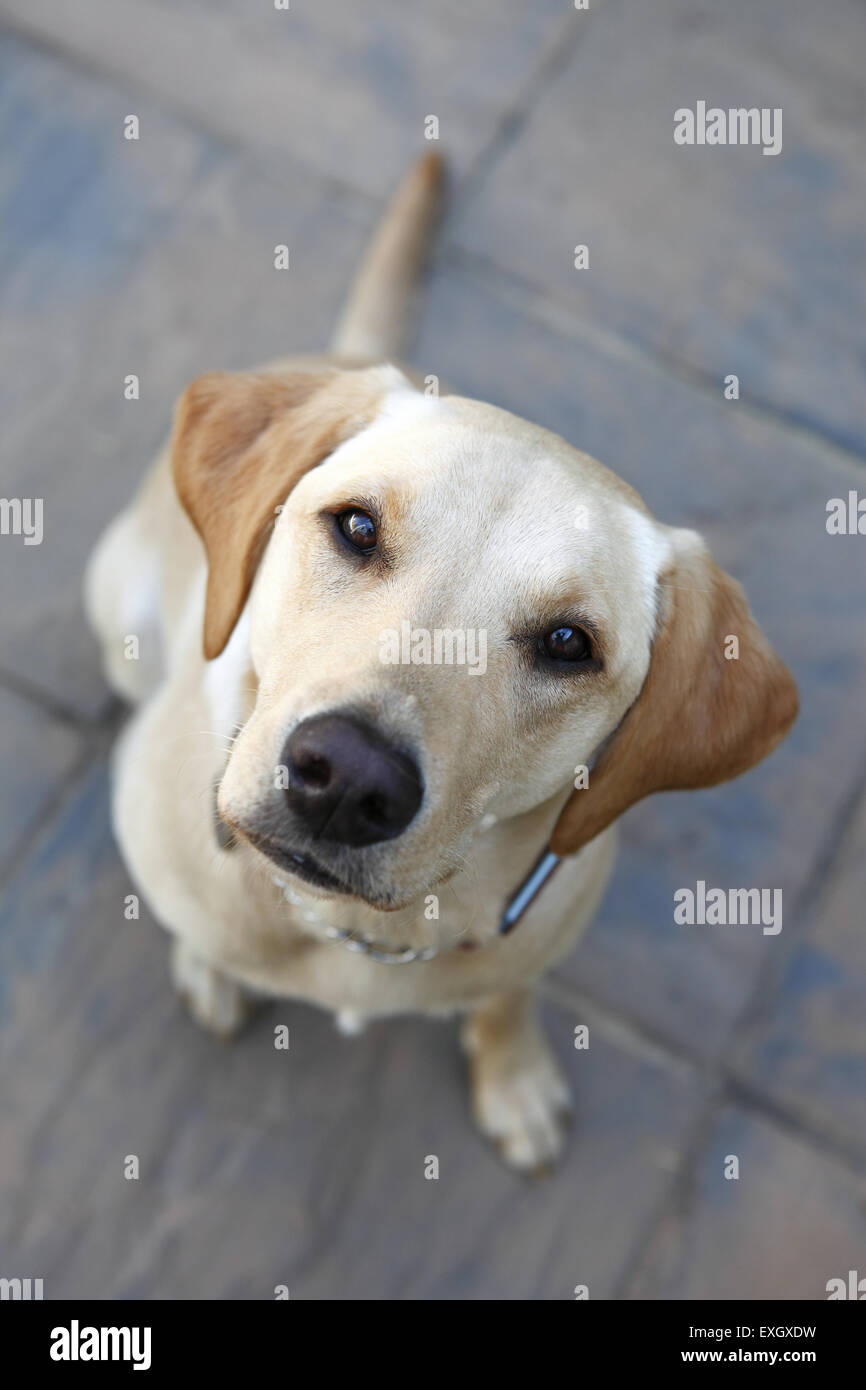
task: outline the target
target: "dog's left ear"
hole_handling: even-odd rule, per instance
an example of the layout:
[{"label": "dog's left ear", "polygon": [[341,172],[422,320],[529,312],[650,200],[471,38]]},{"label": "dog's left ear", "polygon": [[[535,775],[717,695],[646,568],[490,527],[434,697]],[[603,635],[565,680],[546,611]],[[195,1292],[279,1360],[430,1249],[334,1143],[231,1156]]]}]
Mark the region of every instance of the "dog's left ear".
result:
[{"label": "dog's left ear", "polygon": [[699,537],[691,531],[672,531],[675,558],[659,579],[659,615],[649,671],[640,695],[603,748],[585,789],[573,792],[554,829],[550,847],[560,856],[574,853],[603,830],[634,803],[655,791],[704,788],[737,776],[767,756],[787,733],[798,712],[798,693],[791,674],[768,643],[752,617],[740,585],[717,566]]},{"label": "dog's left ear", "polygon": [[244,606],[279,507],[301,477],[374,419],[385,392],[410,385],[394,367],[385,366],[358,370],[330,368],[282,373],[209,373],[191,382],[177,405],[172,440],[172,469],[178,497],[205,545],[208,568],[203,652],[209,661],[222,652]]}]

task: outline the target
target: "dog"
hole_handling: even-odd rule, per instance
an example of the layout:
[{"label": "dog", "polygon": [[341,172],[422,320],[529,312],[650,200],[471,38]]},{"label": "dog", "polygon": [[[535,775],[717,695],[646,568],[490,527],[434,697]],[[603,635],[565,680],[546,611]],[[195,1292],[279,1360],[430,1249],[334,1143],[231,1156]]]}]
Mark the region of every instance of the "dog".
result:
[{"label": "dog", "polygon": [[[629,806],[658,790],[706,787],[742,773],[775,748],[797,716],[796,684],[753,620],[739,585],[717,567],[697,533],[657,523],[629,485],[554,434],[490,405],[424,388],[395,360],[440,200],[441,161],[428,155],[405,178],[368,250],[329,355],[285,360],[253,372],[204,374],[184,390],[169,441],[134,500],[102,537],[87,570],[84,599],[111,686],[137,709],[120,737],[113,763],[113,826],[131,876],[172,938],[172,978],[200,1025],[230,1037],[261,995],[303,999],[333,1011],[345,1031],[399,1011],[460,1015],[476,1123],[518,1170],[547,1168],[560,1153],[570,1095],[536,1020],[532,989],[542,973],[567,954],[592,920],[613,866],[616,821]],[[460,659],[466,633],[484,634],[484,665]]]}]

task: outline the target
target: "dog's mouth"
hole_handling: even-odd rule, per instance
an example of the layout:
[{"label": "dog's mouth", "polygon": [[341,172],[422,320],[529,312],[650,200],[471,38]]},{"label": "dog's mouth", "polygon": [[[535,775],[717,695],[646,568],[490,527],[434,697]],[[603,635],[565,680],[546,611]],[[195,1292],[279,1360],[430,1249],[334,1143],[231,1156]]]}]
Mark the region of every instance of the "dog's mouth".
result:
[{"label": "dog's mouth", "polygon": [[252,845],[281,868],[301,879],[311,885],[330,892],[354,895],[355,890],[320,865],[308,854],[292,848],[272,839],[246,831],[245,835]]},{"label": "dog's mouth", "polygon": [[375,892],[338,876],[329,869],[324,868],[307,850],[296,848],[275,837],[242,825],[234,820],[224,820],[240,841],[245,841],[284,872],[323,892],[350,897],[378,911],[389,912],[397,911],[406,906],[407,901],[394,895],[390,890]]}]

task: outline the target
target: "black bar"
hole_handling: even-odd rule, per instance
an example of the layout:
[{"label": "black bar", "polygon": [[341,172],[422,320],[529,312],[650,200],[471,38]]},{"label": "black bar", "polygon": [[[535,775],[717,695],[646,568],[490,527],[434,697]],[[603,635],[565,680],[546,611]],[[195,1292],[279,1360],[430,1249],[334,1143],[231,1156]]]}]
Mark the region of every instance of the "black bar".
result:
[{"label": "black bar", "polygon": [[[182,1370],[220,1374],[242,1373],[246,1380],[265,1368],[292,1378],[297,1354],[315,1350],[321,1372],[332,1373],[340,1353],[370,1365],[373,1355],[394,1370],[394,1354],[407,1335],[419,1337],[427,1376],[440,1356],[443,1374],[455,1374],[454,1349],[429,1322],[429,1313],[412,1314],[408,1304],[400,1304],[400,1336],[392,1334],[393,1313],[371,1318],[369,1306],[364,1304],[359,1340],[349,1339],[355,1316],[345,1302],[335,1309],[289,1299],[264,1302],[0,1302],[0,1331],[5,1359],[25,1374],[34,1371],[60,1379],[103,1372],[159,1379]],[[544,1331],[557,1334],[559,1353],[575,1370],[660,1372],[711,1365],[755,1367],[774,1370],[791,1365],[812,1367],[821,1373],[859,1366],[865,1328],[862,1310],[834,1302],[745,1302],[741,1303],[597,1302],[575,1300],[563,1318]],[[513,1346],[517,1328],[511,1315],[501,1342],[482,1305],[473,1302],[466,1329],[484,1337],[486,1369]],[[324,1320],[333,1326],[332,1335],[314,1345],[296,1340]],[[538,1371],[552,1353],[550,1344],[539,1352]],[[95,1349],[107,1359],[85,1359]],[[79,1359],[54,1359],[61,1353]]]}]

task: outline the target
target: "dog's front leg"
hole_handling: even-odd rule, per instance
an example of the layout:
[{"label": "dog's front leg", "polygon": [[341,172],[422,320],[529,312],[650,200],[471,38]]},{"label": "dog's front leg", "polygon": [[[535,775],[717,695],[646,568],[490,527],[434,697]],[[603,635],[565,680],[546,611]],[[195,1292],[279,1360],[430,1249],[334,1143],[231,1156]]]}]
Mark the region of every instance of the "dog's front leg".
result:
[{"label": "dog's front leg", "polygon": [[245,987],[208,963],[181,938],[174,938],[171,950],[171,974],[174,987],[186,1004],[194,1020],[201,1026],[225,1041],[232,1039],[247,1020],[252,1006],[252,996]]},{"label": "dog's front leg", "polygon": [[569,1090],[536,1020],[531,990],[526,989],[496,996],[467,1016],[462,1029],[462,1042],[469,1056],[473,1109],[481,1132],[496,1142],[508,1164],[525,1171],[539,1171],[549,1166],[559,1156],[563,1143],[563,1118],[570,1108]]}]

